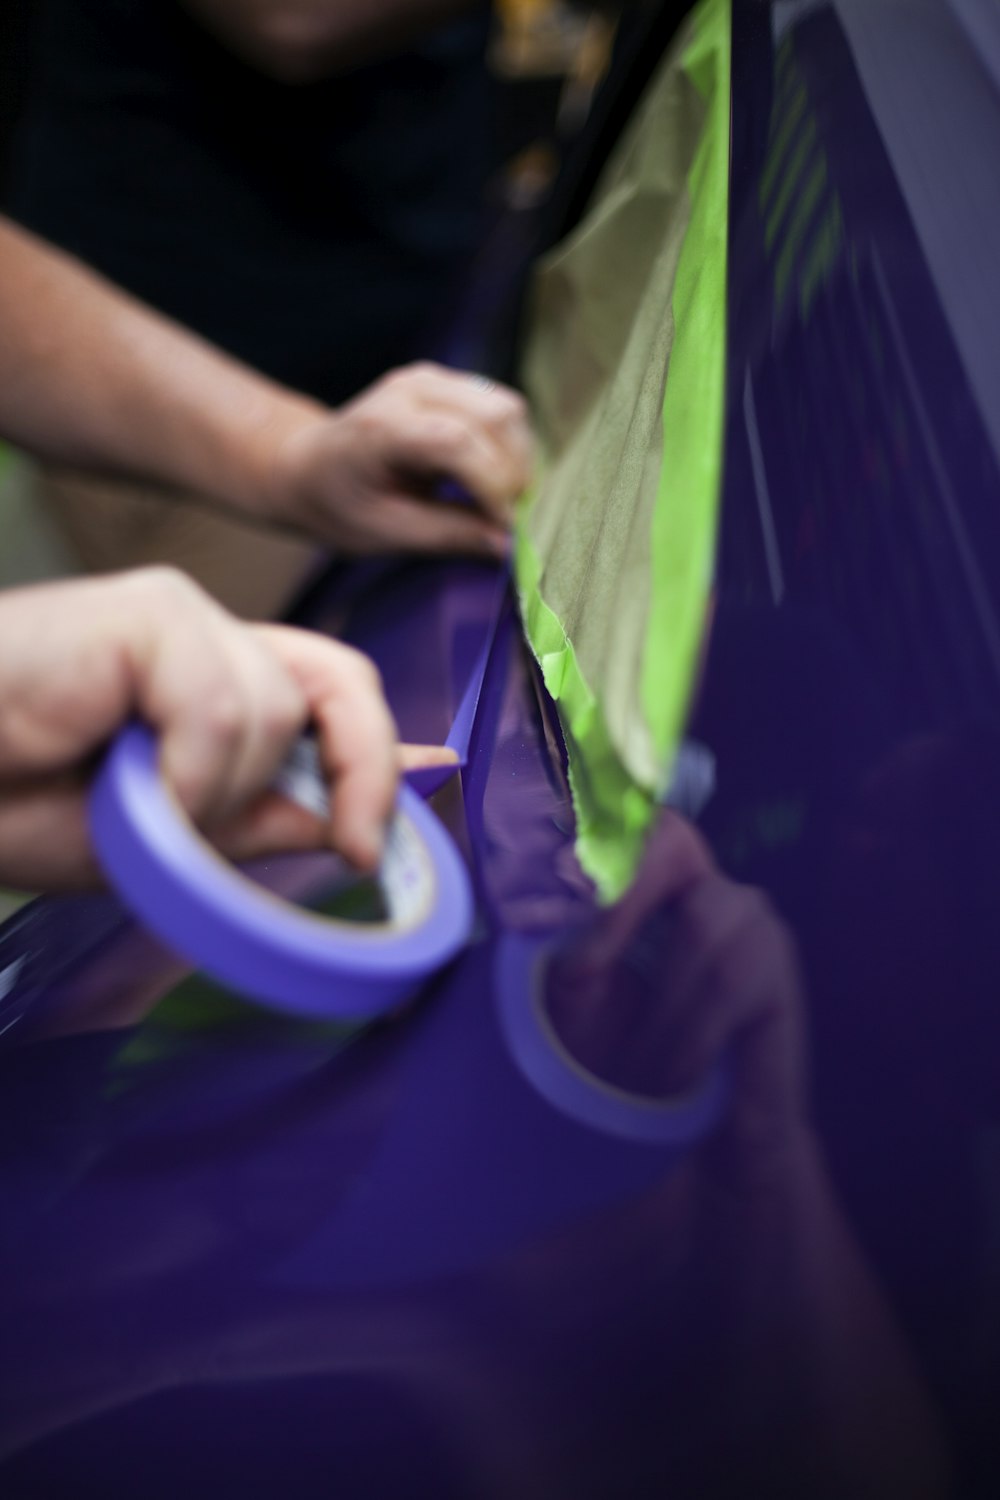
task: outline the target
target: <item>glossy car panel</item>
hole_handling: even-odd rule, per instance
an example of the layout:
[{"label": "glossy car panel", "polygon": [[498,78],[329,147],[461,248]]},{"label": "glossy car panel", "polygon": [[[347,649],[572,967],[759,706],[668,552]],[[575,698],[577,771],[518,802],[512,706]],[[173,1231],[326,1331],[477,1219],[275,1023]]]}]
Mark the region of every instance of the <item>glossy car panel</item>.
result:
[{"label": "glossy car panel", "polygon": [[[108,899],[41,904],[0,932],[3,1168],[1,1489],[20,1500],[65,1493],[456,1496],[995,1495],[997,1491],[1000,881],[997,610],[1000,606],[1000,484],[991,378],[930,212],[991,232],[975,172],[954,171],[959,141],[974,165],[1000,129],[1000,91],[957,7],[905,0],[775,6],[735,3],[729,418],[716,602],[687,749],[710,773],[683,816],[665,812],[635,887],[619,909],[598,913],[572,854],[572,811],[555,723],[515,630],[502,631],[488,673],[467,776],[435,803],[470,858],[481,906],[477,942],[400,1017],[363,1034],[289,1024],[200,988],[162,953]],[[312,602],[316,627],[341,630],[377,656],[404,734],[442,739],[490,609],[494,580],[487,570],[415,563],[342,576]],[[534,1045],[546,1046],[596,1106],[587,1120],[542,1091],[509,1031],[511,1007]],[[724,1119],[654,1143],[638,1129],[670,1100],[689,1109],[714,1069],[725,1079]],[[914,77],[950,125],[946,177],[910,104]],[[294,895],[322,881],[323,869],[295,862],[260,873]],[[986,266],[979,302],[987,331],[998,318],[997,266]]]}]

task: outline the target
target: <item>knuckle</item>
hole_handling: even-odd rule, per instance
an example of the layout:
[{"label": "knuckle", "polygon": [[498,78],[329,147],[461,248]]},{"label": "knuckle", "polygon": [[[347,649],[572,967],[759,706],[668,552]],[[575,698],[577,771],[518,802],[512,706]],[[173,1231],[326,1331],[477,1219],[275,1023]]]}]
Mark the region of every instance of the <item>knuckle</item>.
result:
[{"label": "knuckle", "polygon": [[456,454],[464,448],[468,441],[468,430],[465,424],[459,417],[448,414],[434,414],[423,423],[423,436],[426,447],[441,456]]},{"label": "knuckle", "polygon": [[232,748],[239,741],[245,728],[247,715],[239,693],[234,686],[225,681],[216,685],[203,711],[203,721],[205,732],[212,742],[221,748]]},{"label": "knuckle", "polygon": [[366,444],[381,444],[386,432],[388,421],[385,401],[373,399],[359,405],[351,415],[358,437]]},{"label": "knuckle", "polygon": [[166,564],[156,564],[137,570],[133,578],[146,597],[165,607],[187,607],[196,602],[207,602],[206,597],[190,577],[179,568]]},{"label": "knuckle", "polygon": [[424,360],[399,367],[388,373],[383,379],[382,383],[388,388],[398,392],[408,392],[410,388],[424,379],[432,367]]},{"label": "knuckle", "polygon": [[525,399],[520,393],[506,387],[498,389],[495,398],[497,413],[505,422],[519,425],[527,419],[527,404]]},{"label": "knuckle", "polygon": [[303,721],[304,713],[304,705],[302,695],[290,684],[285,684],[269,694],[261,715],[262,729],[267,738],[271,740],[289,740],[297,731]]},{"label": "knuckle", "polygon": [[377,667],[370,657],[354,648],[344,646],[342,650],[342,665],[343,673],[352,684],[381,696],[382,692],[382,677]]},{"label": "knuckle", "polygon": [[179,802],[189,813],[197,816],[201,813],[208,798],[208,789],[203,778],[199,776],[190,768],[171,769],[168,778],[174,794]]},{"label": "knuckle", "polygon": [[397,368],[380,377],[370,388],[369,394],[380,393],[394,393],[409,383],[409,376],[406,368]]},{"label": "knuckle", "polygon": [[359,679],[370,694],[380,700],[384,697],[383,681],[380,672],[371,661],[366,658],[362,658],[359,668]]}]

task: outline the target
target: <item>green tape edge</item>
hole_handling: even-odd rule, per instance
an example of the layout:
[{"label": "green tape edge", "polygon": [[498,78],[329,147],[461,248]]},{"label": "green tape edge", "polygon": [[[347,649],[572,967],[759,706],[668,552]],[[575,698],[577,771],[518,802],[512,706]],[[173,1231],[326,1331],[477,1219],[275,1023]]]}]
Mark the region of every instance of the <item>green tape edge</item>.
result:
[{"label": "green tape edge", "polygon": [[663,424],[665,456],[652,527],[651,548],[654,587],[642,675],[643,706],[661,764],[670,766],[682,732],[699,662],[714,567],[723,466],[727,324],[728,225],[731,97],[731,0],[703,0],[696,13],[695,32],[684,58],[684,69],[704,99],[707,111],[704,132],[688,179],[692,211],[674,287],[673,306],[676,330],[665,394]]},{"label": "green tape edge", "polygon": [[[678,269],[673,301],[676,328],[664,403],[664,463],[652,533],[653,603],[642,677],[643,704],[658,753],[668,765],[680,735],[691,692],[708,601],[722,473],[726,332],[731,34],[731,0],[703,0],[695,15],[695,33],[683,65],[709,107],[703,137],[688,179],[693,211]],[[601,708],[580,667],[573,644],[540,593],[541,562],[523,524],[516,529],[514,560],[523,624],[547,690],[556,703],[567,748],[569,780],[577,822],[576,855],[604,903],[617,900],[633,879],[663,788],[642,788],[624,766],[615,750]]]},{"label": "green tape edge", "polygon": [[642,851],[645,836],[657,804],[654,796],[640,788],[617,756],[598,702],[579,665],[575,651],[557,615],[548,607],[540,593],[541,562],[531,541],[522,527],[515,539],[515,568],[524,628],[540,668],[545,687],[558,706],[560,721],[567,747],[569,780],[577,824],[576,852],[582,868],[594,882],[601,900],[613,901],[627,888]]}]

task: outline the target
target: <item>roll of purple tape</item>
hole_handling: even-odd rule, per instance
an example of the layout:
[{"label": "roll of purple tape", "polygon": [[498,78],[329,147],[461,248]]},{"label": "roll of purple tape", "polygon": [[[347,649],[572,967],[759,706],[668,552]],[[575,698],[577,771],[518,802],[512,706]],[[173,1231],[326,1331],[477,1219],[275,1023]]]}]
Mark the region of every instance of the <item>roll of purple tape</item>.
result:
[{"label": "roll of purple tape", "polygon": [[525,1079],[555,1108],[577,1122],[605,1134],[652,1146],[686,1148],[704,1139],[718,1126],[728,1107],[731,1091],[726,1062],[715,1064],[704,1080],[689,1093],[675,1098],[652,1098],[628,1093],[587,1071],[566,1051],[546,1013],[544,993],[546,967],[551,953],[545,941],[509,934],[499,946],[496,959],[496,992],[499,1022],[510,1056]]},{"label": "roll of purple tape", "polygon": [[379,877],[390,919],[382,923],[358,924],[318,916],[274,896],[226,862],[195,830],[159,776],[156,737],[142,725],[130,725],[116,739],[94,783],[89,808],[92,838],[102,868],[123,901],[146,927],[186,959],[246,996],[303,1017],[357,1019],[373,1017],[399,1004],[464,945],[472,928],[473,904],[467,871],[450,837],[431,810],[408,787],[402,786]]}]

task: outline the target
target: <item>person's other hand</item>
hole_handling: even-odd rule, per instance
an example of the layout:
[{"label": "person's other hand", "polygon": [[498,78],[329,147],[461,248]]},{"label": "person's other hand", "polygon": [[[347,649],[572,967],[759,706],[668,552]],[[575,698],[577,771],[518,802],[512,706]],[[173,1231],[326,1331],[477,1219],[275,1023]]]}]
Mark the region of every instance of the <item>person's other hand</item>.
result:
[{"label": "person's other hand", "polygon": [[[110,577],[13,590],[0,596],[0,883],[31,889],[63,888],[91,882],[98,876],[87,831],[86,792],[96,755],[127,719],[140,717],[159,734],[163,776],[187,813],[228,851],[247,857],[280,849],[334,847],[361,869],[371,869],[378,859],[399,773],[395,729],[374,668],[360,653],[329,640],[285,627],[250,627],[235,620],[178,571],[155,568]],[[291,744],[308,722],[314,725],[333,790],[329,826],[267,789]]]},{"label": "person's other hand", "polygon": [[786,1158],[808,1130],[802,984],[794,939],[761,892],[734,882],[720,872],[705,841],[689,823],[671,811],[664,811],[651,835],[638,877],[622,900],[568,940],[552,961],[548,986],[549,1011],[556,1031],[571,1054],[594,1074],[633,1093],[654,1097],[681,1097],[702,1084],[714,1067],[726,1062],[731,1082],[728,1116],[715,1144],[714,1160],[729,1178],[758,1179]]},{"label": "person's other hand", "polygon": [[[533,445],[524,399],[505,387],[429,364],[419,364],[391,373],[335,413],[306,415],[280,439],[273,461],[265,508],[271,520],[296,527],[335,549],[358,554],[398,551],[506,556],[514,505],[531,480]],[[459,485],[473,502],[469,506],[440,499],[442,483]]]}]

